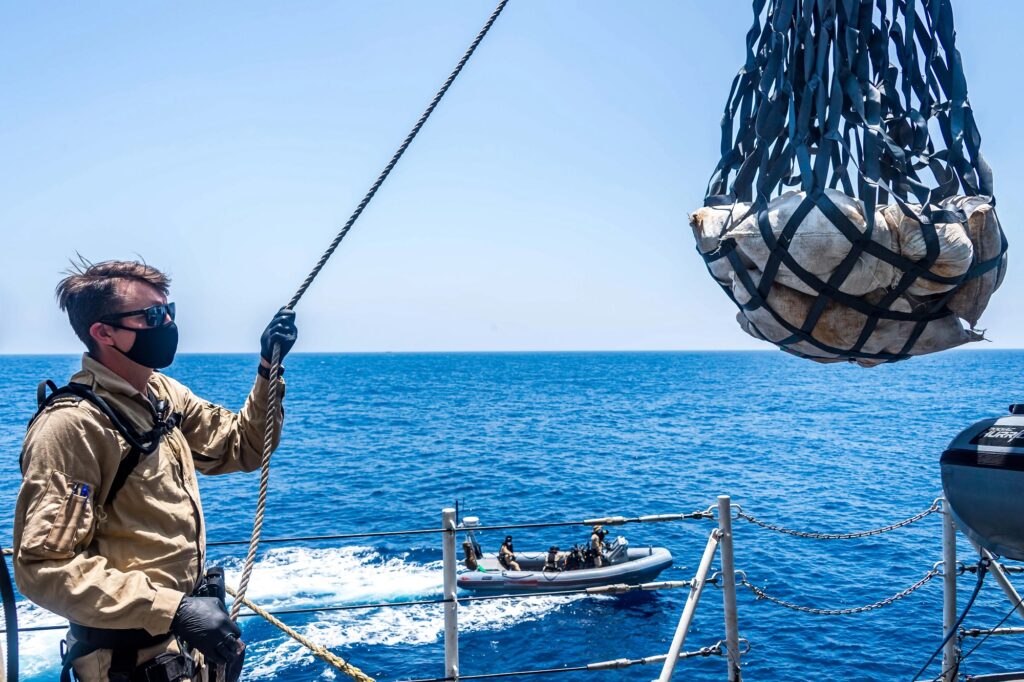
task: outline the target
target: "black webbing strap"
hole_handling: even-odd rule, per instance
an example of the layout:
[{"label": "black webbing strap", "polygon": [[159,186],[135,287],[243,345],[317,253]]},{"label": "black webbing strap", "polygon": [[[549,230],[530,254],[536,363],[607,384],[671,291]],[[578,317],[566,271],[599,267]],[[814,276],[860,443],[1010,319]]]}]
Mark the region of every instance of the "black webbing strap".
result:
[{"label": "black webbing strap", "polygon": [[[1008,242],[1000,229],[1000,253],[981,262],[978,256],[962,276],[944,277],[931,272],[941,253],[937,224],[966,221],[967,215],[947,200],[957,195],[981,196],[994,206],[992,172],[980,153],[980,136],[969,101],[961,57],[956,48],[950,0],[754,0],[754,22],[746,36],[746,62],[732,82],[722,119],[721,158],[708,183],[705,206],[750,203],[769,256],[756,283],[726,242],[716,252],[703,255],[707,264],[727,256],[750,300],[740,308],[764,307],[792,336],[776,343],[784,347],[803,342],[827,353],[851,359],[899,360],[907,357],[928,323],[951,314],[946,305],[959,286],[1002,266]],[[802,267],[788,251],[799,225],[815,207],[850,241],[850,249],[826,282]],[[874,240],[876,208],[891,201],[919,224],[926,251],[923,258],[914,262]],[[788,269],[816,295],[803,322],[796,326],[771,309],[767,299],[781,267]],[[811,333],[832,302],[862,314],[865,323],[855,343],[849,348],[830,348]],[[868,255],[901,272],[897,282],[874,301],[840,291],[848,275]],[[862,351],[881,319],[914,323],[907,342],[898,353],[866,353]],[[789,188],[800,189],[806,197],[776,237],[768,218],[768,202]],[[951,292],[913,300],[910,313],[889,309],[920,280],[953,287]],[[862,202],[866,227],[858,227],[826,196],[824,189],[836,189]]]},{"label": "black webbing strap", "polygon": [[[167,414],[166,406],[160,411],[153,407],[154,428],[144,433],[139,433],[124,416],[86,385],[72,382],[63,387],[57,387],[51,380],[41,382],[37,390],[38,409],[29,424],[30,425],[46,407],[59,398],[69,396],[89,401],[107,417],[113,426],[129,445],[129,452],[121,461],[115,474],[104,502],[104,506],[109,506],[143,457],[152,453],[158,448],[163,436],[179,426],[182,418],[180,413]],[[51,392],[47,396],[48,388]]]},{"label": "black webbing strap", "polygon": [[62,654],[61,682],[71,682],[71,673],[73,661],[100,649],[112,649],[112,657],[109,674],[110,682],[131,682],[136,679],[138,651],[164,642],[171,638],[169,634],[152,636],[144,630],[136,629],[119,630],[88,627],[71,622],[69,628],[74,644]]}]

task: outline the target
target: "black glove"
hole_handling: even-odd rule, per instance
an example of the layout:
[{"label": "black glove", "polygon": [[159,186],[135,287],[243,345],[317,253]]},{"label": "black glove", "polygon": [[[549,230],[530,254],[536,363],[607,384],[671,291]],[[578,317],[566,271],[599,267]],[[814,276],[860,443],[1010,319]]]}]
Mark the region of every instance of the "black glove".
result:
[{"label": "black glove", "polygon": [[295,324],[295,312],[287,308],[281,308],[268,325],[261,337],[261,357],[269,363],[272,362],[272,345],[276,342],[280,348],[281,361],[294,345],[297,337],[297,330]]},{"label": "black glove", "polygon": [[185,640],[188,644],[202,652],[207,659],[215,664],[231,663],[237,649],[241,632],[237,626],[230,618],[228,613],[219,599],[212,597],[195,597],[185,596],[180,603],[171,625],[171,632]]},{"label": "black glove", "polygon": [[240,678],[244,663],[245,653],[245,644],[241,641],[234,638],[230,638],[225,642],[226,646],[235,646],[234,650],[229,651],[229,660],[225,669],[224,682],[237,682]]}]

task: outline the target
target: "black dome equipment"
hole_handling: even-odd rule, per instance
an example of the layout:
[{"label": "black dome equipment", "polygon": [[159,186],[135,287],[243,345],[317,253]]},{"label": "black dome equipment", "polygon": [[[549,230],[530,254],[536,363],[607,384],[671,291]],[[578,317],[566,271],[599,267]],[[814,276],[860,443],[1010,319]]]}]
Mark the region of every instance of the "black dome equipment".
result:
[{"label": "black dome equipment", "polygon": [[944,493],[957,525],[973,542],[997,555],[1016,560],[1024,560],[1024,448],[1024,405],[1016,404],[1010,407],[1010,416],[982,420],[963,431],[953,440],[941,458],[941,476]]}]

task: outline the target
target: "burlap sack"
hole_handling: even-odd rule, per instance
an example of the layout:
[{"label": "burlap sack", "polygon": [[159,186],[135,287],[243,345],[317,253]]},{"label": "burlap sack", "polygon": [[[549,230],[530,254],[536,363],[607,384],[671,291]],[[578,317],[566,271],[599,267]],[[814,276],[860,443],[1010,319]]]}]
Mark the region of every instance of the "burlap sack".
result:
[{"label": "burlap sack", "polygon": [[[814,207],[798,227],[787,250],[799,266],[824,282],[828,280],[851,251],[851,242],[818,208]],[[891,265],[868,254],[861,254],[850,272],[838,286],[845,293],[858,296],[892,284],[896,272]],[[728,231],[728,236],[736,240],[740,254],[756,265],[757,269],[763,271],[771,253],[761,233],[756,215],[752,215]],[[768,203],[768,221],[773,233],[777,238],[806,196],[801,192],[788,192]],[[829,189],[824,193],[862,234],[866,228],[862,203],[838,191]],[[790,270],[786,265],[781,265],[775,278],[778,283],[812,295],[818,293],[815,288]],[[886,249],[893,250],[892,236],[880,211],[876,212],[875,225],[871,238]]]},{"label": "burlap sack", "polygon": [[[690,222],[700,253],[707,254],[717,252],[724,235],[742,221],[750,211],[750,204],[741,202],[727,206],[703,207],[689,216]],[[732,286],[732,267],[724,257],[710,263],[711,273],[720,284]],[[747,267],[753,267],[753,263],[748,260],[744,263]]]},{"label": "burlap sack", "polygon": [[[805,340],[794,340],[793,334],[776,316],[795,328],[802,328],[818,293],[788,268],[780,267],[767,298],[767,305],[738,313],[739,325],[749,334],[823,362],[851,360],[844,352],[858,344],[868,316],[830,300],[810,333],[814,340],[835,350],[826,351]],[[1001,267],[961,284],[947,303],[950,313],[927,324],[908,352],[905,347],[915,328],[916,322],[879,319],[859,352],[870,355],[925,354],[951,348],[983,338],[973,328],[1005,272],[1005,254]],[[940,253],[929,271],[940,277],[957,277],[966,273],[972,264],[996,257],[1001,249],[1000,229],[992,205],[978,198],[957,197],[948,203],[966,212],[967,226],[956,223],[936,225]],[[691,214],[690,223],[700,251],[705,254],[716,253],[723,239],[735,239],[740,263],[756,287],[770,254],[748,204],[738,203],[731,206],[705,207]],[[815,207],[795,232],[788,249],[799,265],[825,281],[850,252],[851,242]],[[898,206],[879,207],[871,240],[915,262],[926,256],[926,246],[919,222],[903,214]],[[870,254],[861,254],[840,290],[877,306],[904,272]],[[889,308],[896,311],[926,310],[955,286],[920,277]],[[803,193],[790,192],[769,203],[768,220],[775,236],[779,234],[803,199]],[[750,295],[726,257],[708,264],[717,282],[730,289],[740,306],[749,303]],[[827,190],[829,199],[863,232],[865,226],[862,204],[838,192]],[[885,359],[851,358],[859,364],[869,366],[882,363]],[[964,329],[958,317],[967,321],[971,329]]]},{"label": "burlap sack", "polygon": [[[1001,230],[995,208],[988,202],[978,197],[958,197],[951,199],[948,203],[964,211],[967,215],[966,232],[973,246],[975,262],[980,263],[997,257],[1002,247]],[[964,282],[948,302],[948,307],[973,328],[976,326],[989,301],[992,294],[1001,284],[1005,275],[1007,263],[1007,254],[1003,253],[999,266],[978,277]]]},{"label": "burlap sack", "polygon": [[[840,350],[853,347],[864,329],[868,317],[852,309],[830,301],[812,331],[812,336],[821,343]],[[963,328],[955,314],[950,314],[929,322],[909,352],[910,355],[921,355],[951,348],[982,339],[981,335]],[[801,328],[816,298],[775,283],[771,288],[767,301],[769,307],[793,327]],[[881,319],[860,351],[869,354],[897,354],[903,352],[903,348],[916,323]],[[790,338],[793,334],[775,318],[771,311],[762,306],[752,310],[738,312],[737,319],[742,329],[752,336],[777,344]],[[850,359],[840,353],[829,353],[808,342],[802,341],[786,347],[821,362],[845,361]],[[739,303],[746,304],[751,297],[737,279],[731,291]],[[901,297],[889,309],[910,312],[910,304]],[[853,358],[860,366],[872,366],[882,363],[883,359]],[[877,290],[864,298],[872,303],[878,303],[884,294]],[[749,271],[755,283],[759,282],[759,272]]]},{"label": "burlap sack", "polygon": [[[971,240],[961,223],[941,223],[935,225],[939,248],[939,254],[934,264],[929,268],[929,272],[941,277],[957,277],[966,273],[972,263],[974,250]],[[911,261],[920,261],[927,256],[927,246],[920,222],[904,214],[899,205],[893,204],[884,208],[883,214],[897,244],[897,252]],[[932,281],[919,276],[906,291],[914,296],[927,296],[952,290],[956,285]],[[908,205],[913,210],[920,210],[920,205]]]}]

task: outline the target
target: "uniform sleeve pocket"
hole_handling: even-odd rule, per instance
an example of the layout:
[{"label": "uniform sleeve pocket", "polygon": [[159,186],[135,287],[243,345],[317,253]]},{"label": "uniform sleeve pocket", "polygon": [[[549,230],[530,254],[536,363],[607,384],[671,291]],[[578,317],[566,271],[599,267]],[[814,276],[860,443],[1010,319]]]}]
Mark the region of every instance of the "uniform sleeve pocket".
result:
[{"label": "uniform sleeve pocket", "polygon": [[76,547],[89,535],[93,522],[93,505],[89,496],[90,488],[87,484],[75,481],[61,471],[54,471],[51,475],[45,494],[26,523],[24,545],[26,549],[53,558],[69,558],[75,554]]}]

